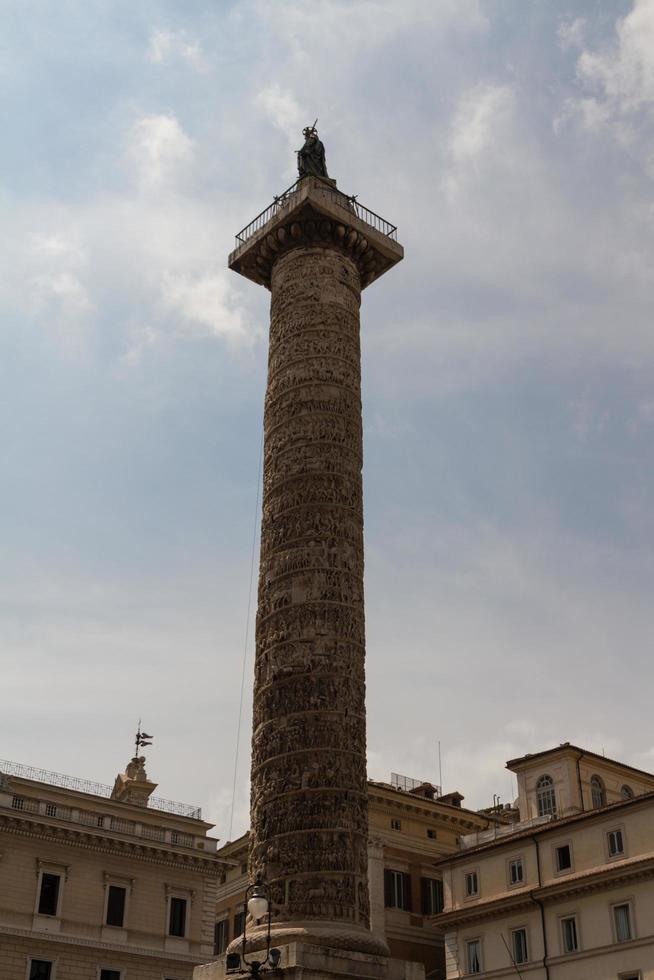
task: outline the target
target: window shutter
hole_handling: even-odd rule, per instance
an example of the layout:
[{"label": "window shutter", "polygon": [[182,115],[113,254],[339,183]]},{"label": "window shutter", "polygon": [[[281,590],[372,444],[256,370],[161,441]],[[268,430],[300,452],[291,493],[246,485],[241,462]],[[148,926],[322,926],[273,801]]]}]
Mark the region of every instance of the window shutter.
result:
[{"label": "window shutter", "polygon": [[393,898],[392,877],[390,869],[384,869],[384,900],[386,908],[393,908]]},{"label": "window shutter", "polygon": [[403,881],[404,903],[404,910],[408,911],[412,911],[411,878],[408,873],[403,873]]},{"label": "window shutter", "polygon": [[430,915],[432,912],[430,900],[430,894],[429,881],[427,878],[421,877],[420,881],[421,895],[421,911],[423,915]]}]

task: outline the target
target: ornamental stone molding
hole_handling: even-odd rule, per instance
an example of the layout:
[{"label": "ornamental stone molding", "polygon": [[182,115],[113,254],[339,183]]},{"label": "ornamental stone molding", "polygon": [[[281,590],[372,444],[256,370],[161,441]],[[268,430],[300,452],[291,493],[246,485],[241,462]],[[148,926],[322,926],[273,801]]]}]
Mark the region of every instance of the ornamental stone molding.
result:
[{"label": "ornamental stone molding", "polygon": [[213,859],[207,855],[187,854],[179,851],[167,850],[154,844],[144,843],[110,837],[105,838],[82,829],[65,828],[0,814],[0,830],[22,837],[47,841],[59,842],[67,846],[93,851],[109,855],[113,854],[128,855],[131,859],[149,863],[174,867],[182,866],[191,870],[217,877],[230,865],[218,859]]},{"label": "ornamental stone molding", "polygon": [[[260,873],[272,889],[274,944],[283,945],[298,941],[379,955],[389,955],[384,939],[371,933],[367,873],[367,802],[365,721],[361,369],[359,308],[361,291],[404,256],[401,245],[358,216],[355,202],[336,191],[334,182],[310,177],[271,209],[271,216],[230,255],[229,267],[271,291],[270,340],[264,423],[263,501],[254,688],[249,879]],[[264,929],[247,928],[254,949],[264,943]]]}]

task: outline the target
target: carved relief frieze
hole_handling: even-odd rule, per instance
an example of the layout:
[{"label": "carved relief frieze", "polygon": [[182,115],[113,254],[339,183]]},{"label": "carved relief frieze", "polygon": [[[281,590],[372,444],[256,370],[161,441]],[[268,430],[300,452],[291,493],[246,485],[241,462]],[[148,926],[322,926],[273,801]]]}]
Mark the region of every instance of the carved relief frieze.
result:
[{"label": "carved relief frieze", "polygon": [[330,706],[337,704],[355,714],[364,714],[364,692],[355,690],[350,675],[340,676],[329,674],[302,674],[262,687],[253,712],[253,727],[256,728],[262,720],[274,717],[276,713],[283,710],[285,714],[323,709],[328,710]]},{"label": "carved relief frieze", "polygon": [[285,420],[278,423],[275,418],[266,422],[266,446],[265,451],[267,459],[294,446],[323,442],[343,446],[360,450],[358,443],[361,439],[361,423],[360,418],[329,415],[313,415],[307,412],[289,422]]},{"label": "carved relief frieze", "polygon": [[279,331],[282,335],[276,337],[275,347],[270,352],[268,365],[271,379],[275,378],[280,371],[304,367],[313,361],[329,357],[332,362],[342,362],[358,372],[360,363],[360,348],[356,318],[352,317],[354,329],[351,335],[340,330],[336,332],[313,328],[309,331]]},{"label": "carved relief frieze", "polygon": [[[350,547],[362,547],[362,523],[355,516],[344,512],[337,514],[332,513],[328,508],[318,507],[276,516],[274,522],[271,514],[262,513],[262,542],[261,553],[267,558],[274,552],[290,547],[297,543],[319,540],[331,542],[331,554],[338,548],[339,542]],[[334,562],[339,559],[333,558]]]},{"label": "carved relief frieze", "polygon": [[253,712],[251,874],[262,871],[280,901],[280,918],[327,917],[366,924],[368,920],[366,873],[367,851],[363,579],[362,442],[358,317],[363,251],[335,229],[324,233],[300,223],[288,230],[289,248],[269,249],[272,287],[269,369],[264,425],[264,484]]},{"label": "carved relief frieze", "polygon": [[367,799],[365,793],[333,791],[322,789],[318,791],[303,791],[293,795],[282,796],[264,806],[259,807],[253,815],[253,828],[256,828],[258,839],[262,840],[298,830],[317,829],[350,830],[354,833],[362,835],[367,825]]},{"label": "carved relief frieze", "polygon": [[310,640],[317,636],[337,636],[362,645],[364,641],[364,625],[363,610],[354,609],[327,603],[307,603],[287,606],[266,616],[257,611],[257,651],[262,651],[275,644],[292,640]]},{"label": "carved relief frieze", "polygon": [[268,457],[266,469],[266,488],[274,481],[296,475],[302,475],[308,473],[324,473],[328,474],[337,472],[351,475],[357,477],[361,471],[361,459],[356,452],[346,447],[320,443],[297,446],[293,446]]},{"label": "carved relief frieze", "polygon": [[347,541],[338,542],[334,539],[327,539],[322,541],[318,539],[295,538],[288,542],[286,549],[272,550],[268,553],[268,565],[265,579],[262,584],[303,570],[339,570],[359,574],[361,566],[359,550]]}]

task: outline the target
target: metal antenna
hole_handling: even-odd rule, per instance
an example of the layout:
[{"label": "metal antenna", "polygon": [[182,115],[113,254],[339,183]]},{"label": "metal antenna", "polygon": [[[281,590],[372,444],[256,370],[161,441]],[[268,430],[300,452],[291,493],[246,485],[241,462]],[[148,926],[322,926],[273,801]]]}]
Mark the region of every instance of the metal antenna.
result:
[{"label": "metal antenna", "polygon": [[442,773],[441,746],[440,739],[438,742],[438,751],[439,773],[439,778],[440,794],[443,795],[444,789],[443,790]]}]

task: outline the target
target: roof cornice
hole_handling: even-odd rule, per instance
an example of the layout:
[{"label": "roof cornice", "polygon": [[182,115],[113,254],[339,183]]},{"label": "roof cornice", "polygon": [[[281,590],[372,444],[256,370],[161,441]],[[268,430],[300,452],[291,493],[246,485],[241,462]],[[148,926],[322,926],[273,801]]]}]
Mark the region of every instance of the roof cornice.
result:
[{"label": "roof cornice", "polygon": [[121,854],[133,860],[139,860],[155,864],[178,867],[183,866],[190,870],[217,875],[230,868],[232,864],[223,860],[214,854],[177,850],[173,848],[164,848],[155,843],[144,840],[134,840],[102,835],[80,827],[67,827],[55,826],[39,819],[31,820],[27,815],[15,816],[0,812],[0,830],[23,837],[42,840],[54,840],[66,845],[105,854]]},{"label": "roof cornice", "polygon": [[654,877],[654,855],[649,855],[643,858],[631,859],[616,865],[577,874],[536,889],[524,889],[509,895],[505,893],[498,897],[441,913],[430,918],[431,923],[443,929],[462,924],[500,917],[527,907],[535,902],[552,903],[571,896],[599,891],[625,882]]},{"label": "roof cornice", "polygon": [[513,847],[516,841],[549,834],[557,834],[561,828],[586,820],[600,819],[627,808],[643,808],[654,801],[654,791],[649,791],[633,798],[619,800],[601,807],[576,813],[521,830],[501,836],[473,847],[464,848],[438,860],[437,864],[459,863],[469,860],[470,856],[486,851],[506,847]]}]

